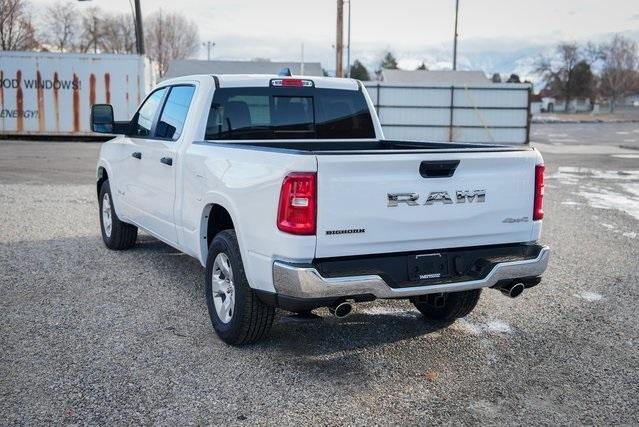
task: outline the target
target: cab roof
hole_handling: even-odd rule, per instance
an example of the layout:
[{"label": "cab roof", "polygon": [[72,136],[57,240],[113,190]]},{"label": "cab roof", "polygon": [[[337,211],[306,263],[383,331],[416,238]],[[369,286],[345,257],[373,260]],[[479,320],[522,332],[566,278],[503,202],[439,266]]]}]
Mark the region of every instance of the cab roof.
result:
[{"label": "cab roof", "polygon": [[197,81],[204,82],[212,79],[217,78],[220,88],[243,87],[269,87],[271,80],[276,79],[292,79],[311,80],[316,88],[320,88],[350,90],[358,90],[359,86],[358,81],[354,79],[312,76],[283,76],[272,74],[223,74],[217,75],[203,74],[201,75],[193,75],[183,76],[162,81],[162,85],[174,84]]}]

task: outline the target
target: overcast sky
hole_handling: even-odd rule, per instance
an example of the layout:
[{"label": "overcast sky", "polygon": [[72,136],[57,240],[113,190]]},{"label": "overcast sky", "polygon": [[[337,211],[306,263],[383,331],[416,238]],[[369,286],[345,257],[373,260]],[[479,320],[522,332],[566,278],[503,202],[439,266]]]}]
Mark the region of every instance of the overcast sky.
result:
[{"label": "overcast sky", "polygon": [[[216,42],[214,57],[224,59],[269,58],[273,60],[297,60],[300,55],[300,45],[304,43],[306,61],[321,61],[325,68],[334,70],[334,55],[336,0],[142,0],[143,13],[147,14],[159,8],[182,12],[198,26],[202,41],[210,40]],[[477,54],[485,50],[493,54],[511,51],[533,46],[548,46],[563,40],[582,40],[602,38],[612,33],[622,32],[633,38],[639,38],[639,0],[460,0],[459,44],[459,56]],[[352,0],[352,56],[371,64],[379,58],[384,50],[390,49],[403,61],[399,64],[409,67],[423,60],[444,66],[452,48],[454,0]],[[75,2],[80,9],[94,5],[120,12],[130,12],[129,0],[95,0],[88,2]],[[32,0],[38,10],[56,0]],[[206,54],[204,48],[200,54],[203,59]]]}]

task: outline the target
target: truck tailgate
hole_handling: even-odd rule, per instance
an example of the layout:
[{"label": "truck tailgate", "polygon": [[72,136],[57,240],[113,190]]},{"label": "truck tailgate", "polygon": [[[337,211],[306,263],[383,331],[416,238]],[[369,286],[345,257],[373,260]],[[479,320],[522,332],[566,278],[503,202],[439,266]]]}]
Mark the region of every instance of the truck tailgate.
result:
[{"label": "truck tailgate", "polygon": [[535,174],[536,152],[530,151],[512,151],[433,153],[399,153],[318,155],[318,197],[316,258],[366,254],[399,252],[524,242],[530,241],[534,225],[532,220]]}]

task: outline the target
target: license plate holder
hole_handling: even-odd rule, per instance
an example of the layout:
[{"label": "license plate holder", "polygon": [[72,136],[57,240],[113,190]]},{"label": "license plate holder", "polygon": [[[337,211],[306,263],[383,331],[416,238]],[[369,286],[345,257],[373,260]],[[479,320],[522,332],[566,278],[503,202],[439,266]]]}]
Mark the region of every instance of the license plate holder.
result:
[{"label": "license plate holder", "polygon": [[449,273],[448,264],[448,258],[446,254],[436,253],[409,256],[407,264],[409,280],[414,281],[430,280],[448,277]]}]

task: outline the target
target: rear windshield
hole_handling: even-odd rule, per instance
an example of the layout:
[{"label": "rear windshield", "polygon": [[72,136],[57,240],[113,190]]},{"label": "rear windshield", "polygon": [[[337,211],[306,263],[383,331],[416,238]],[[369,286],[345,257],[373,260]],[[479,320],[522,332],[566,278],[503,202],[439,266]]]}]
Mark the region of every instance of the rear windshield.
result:
[{"label": "rear windshield", "polygon": [[213,140],[248,139],[341,139],[374,138],[375,134],[370,114],[363,93],[359,91],[328,89],[267,87],[269,88],[222,88],[215,91],[207,123],[205,139]]}]

